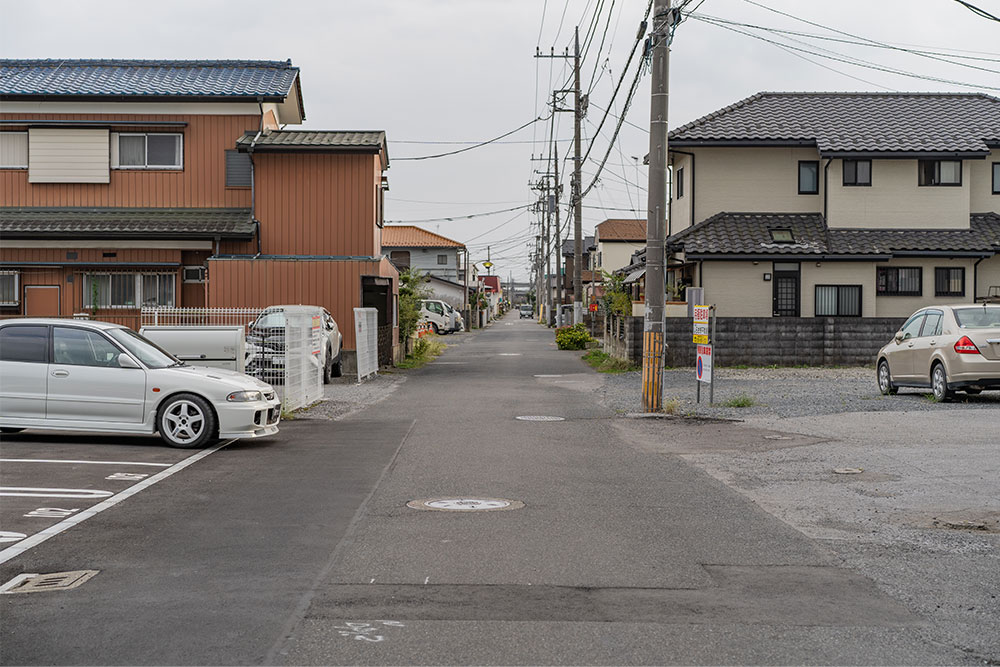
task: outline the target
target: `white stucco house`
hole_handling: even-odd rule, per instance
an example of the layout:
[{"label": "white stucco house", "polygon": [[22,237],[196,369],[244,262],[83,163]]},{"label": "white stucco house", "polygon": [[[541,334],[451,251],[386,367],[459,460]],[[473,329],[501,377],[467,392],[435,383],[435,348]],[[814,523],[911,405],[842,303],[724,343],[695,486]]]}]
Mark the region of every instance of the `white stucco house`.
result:
[{"label": "white stucco house", "polygon": [[400,271],[410,268],[416,269],[426,275],[431,275],[458,284],[464,284],[465,278],[463,261],[466,248],[462,243],[412,225],[385,225],[382,230],[382,250]]}]

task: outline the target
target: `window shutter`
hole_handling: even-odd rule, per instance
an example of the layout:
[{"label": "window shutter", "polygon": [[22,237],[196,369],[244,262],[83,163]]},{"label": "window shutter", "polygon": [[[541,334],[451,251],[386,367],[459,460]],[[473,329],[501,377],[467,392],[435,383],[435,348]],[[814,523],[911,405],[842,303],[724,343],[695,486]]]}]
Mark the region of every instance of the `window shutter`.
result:
[{"label": "window shutter", "polygon": [[249,155],[235,150],[226,150],[225,155],[226,177],[226,187],[247,187],[251,186],[251,164]]},{"label": "window shutter", "polygon": [[119,133],[113,131],[110,135],[110,164],[111,168],[120,168],[119,149]]}]

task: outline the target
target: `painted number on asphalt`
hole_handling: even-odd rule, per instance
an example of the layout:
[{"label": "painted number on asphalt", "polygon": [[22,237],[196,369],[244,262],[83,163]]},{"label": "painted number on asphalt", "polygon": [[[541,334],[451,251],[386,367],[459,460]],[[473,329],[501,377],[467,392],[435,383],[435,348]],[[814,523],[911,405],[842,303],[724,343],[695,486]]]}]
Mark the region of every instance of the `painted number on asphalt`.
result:
[{"label": "painted number on asphalt", "polygon": [[63,518],[79,511],[79,509],[68,509],[47,507],[42,507],[22,516],[29,517],[56,518]]},{"label": "painted number on asphalt", "polygon": [[371,642],[381,642],[385,640],[385,636],[377,633],[382,632],[382,627],[405,627],[403,623],[396,621],[389,621],[382,620],[371,622],[347,622],[342,626],[334,626],[342,637],[349,637],[357,640]]}]

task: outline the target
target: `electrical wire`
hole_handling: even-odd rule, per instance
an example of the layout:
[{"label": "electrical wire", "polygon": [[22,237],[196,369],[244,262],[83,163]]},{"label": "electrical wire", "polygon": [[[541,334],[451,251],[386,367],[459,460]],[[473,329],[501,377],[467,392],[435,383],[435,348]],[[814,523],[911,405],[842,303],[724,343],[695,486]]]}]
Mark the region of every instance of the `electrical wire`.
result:
[{"label": "electrical wire", "polygon": [[387,220],[384,224],[406,224],[463,220],[499,214],[529,208],[534,204],[527,204],[525,205],[494,211],[463,215],[456,215],[444,217],[414,220]]},{"label": "electrical wire", "polygon": [[514,129],[492,139],[457,150],[438,154],[421,156],[405,157],[397,157],[392,159],[395,161],[407,161],[424,160],[444,157],[454,155],[472,150],[476,148],[490,144],[511,135],[540,121],[548,120],[548,117],[536,117],[530,121]]},{"label": "electrical wire", "polygon": [[954,0],[957,2],[979,16],[993,21],[1000,22],[1000,18],[991,14],[984,10],[964,0]]}]

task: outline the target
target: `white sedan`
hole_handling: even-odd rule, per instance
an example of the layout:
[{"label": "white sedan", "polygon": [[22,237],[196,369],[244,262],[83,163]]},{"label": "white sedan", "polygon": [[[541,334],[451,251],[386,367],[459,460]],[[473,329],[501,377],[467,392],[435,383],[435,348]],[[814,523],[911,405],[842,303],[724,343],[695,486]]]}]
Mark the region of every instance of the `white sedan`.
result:
[{"label": "white sedan", "polygon": [[218,438],[255,438],[277,434],[281,407],[272,386],[246,375],[221,369],[188,366],[127,327],[103,322],[53,319],[16,319],[0,322],[0,432],[7,434],[32,429],[148,434],[158,433],[169,446],[187,448],[201,447]]}]

